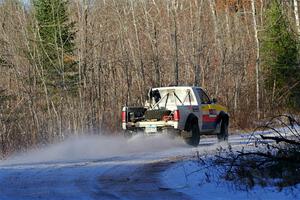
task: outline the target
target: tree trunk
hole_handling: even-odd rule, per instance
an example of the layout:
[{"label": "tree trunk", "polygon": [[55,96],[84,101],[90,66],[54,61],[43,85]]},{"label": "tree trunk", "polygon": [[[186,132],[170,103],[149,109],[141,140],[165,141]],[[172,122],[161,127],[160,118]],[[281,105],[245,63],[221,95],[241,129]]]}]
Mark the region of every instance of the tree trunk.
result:
[{"label": "tree trunk", "polygon": [[175,51],[174,60],[174,73],[175,85],[178,85],[179,81],[178,78],[179,80],[179,60],[178,55],[179,57],[178,48],[178,36],[177,21],[176,12],[174,9],[173,13],[174,27],[173,26],[174,30],[173,34],[174,44]]},{"label": "tree trunk", "polygon": [[219,92],[219,83],[221,72],[223,67],[223,63],[224,57],[221,45],[221,40],[220,42],[218,23],[216,13],[216,9],[215,0],[210,0],[209,3],[212,18],[213,22],[214,30],[214,36],[216,44],[217,51],[217,55],[219,60],[219,65],[222,67],[219,70],[217,66],[215,66],[214,73],[214,79],[213,83],[215,88],[215,95],[216,97]]},{"label": "tree trunk", "polygon": [[300,35],[300,26],[299,19],[298,4],[298,0],[294,0],[293,3],[294,1],[294,11],[296,26],[298,35]]},{"label": "tree trunk", "polygon": [[257,117],[259,120],[260,116],[260,95],[259,78],[260,78],[259,75],[260,71],[259,67],[260,63],[260,55],[258,35],[257,27],[256,14],[255,4],[255,0],[251,0],[252,15],[253,23],[254,32],[256,52],[255,72],[256,76],[256,105]]}]

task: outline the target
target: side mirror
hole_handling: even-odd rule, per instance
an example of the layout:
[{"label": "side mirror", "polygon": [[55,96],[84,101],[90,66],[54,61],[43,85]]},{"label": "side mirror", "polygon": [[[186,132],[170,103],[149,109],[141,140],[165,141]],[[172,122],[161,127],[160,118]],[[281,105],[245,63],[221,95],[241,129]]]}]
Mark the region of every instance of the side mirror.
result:
[{"label": "side mirror", "polygon": [[215,98],[213,98],[212,101],[212,103],[216,104],[217,103],[217,99]]}]

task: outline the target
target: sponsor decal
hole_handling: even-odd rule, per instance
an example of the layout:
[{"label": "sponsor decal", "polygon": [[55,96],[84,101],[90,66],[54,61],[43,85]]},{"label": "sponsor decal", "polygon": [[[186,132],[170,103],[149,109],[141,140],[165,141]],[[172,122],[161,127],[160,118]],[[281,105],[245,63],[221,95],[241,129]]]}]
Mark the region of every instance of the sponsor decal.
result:
[{"label": "sponsor decal", "polygon": [[214,118],[216,118],[218,114],[217,110],[215,109],[209,109],[209,117]]}]

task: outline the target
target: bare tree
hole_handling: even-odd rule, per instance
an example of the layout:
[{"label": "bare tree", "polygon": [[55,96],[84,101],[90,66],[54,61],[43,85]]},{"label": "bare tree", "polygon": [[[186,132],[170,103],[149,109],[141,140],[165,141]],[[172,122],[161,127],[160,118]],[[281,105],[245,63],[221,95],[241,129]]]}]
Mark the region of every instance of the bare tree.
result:
[{"label": "bare tree", "polygon": [[252,17],[253,23],[254,34],[256,51],[255,71],[256,75],[256,105],[257,117],[259,120],[260,116],[260,87],[259,83],[260,75],[260,66],[259,68],[260,60],[260,55],[258,33],[257,26],[256,15],[255,0],[251,0]]},{"label": "bare tree", "polygon": [[297,30],[298,34],[299,36],[300,34],[300,24],[299,19],[298,4],[298,0],[293,0],[294,9],[294,13],[296,25]]}]

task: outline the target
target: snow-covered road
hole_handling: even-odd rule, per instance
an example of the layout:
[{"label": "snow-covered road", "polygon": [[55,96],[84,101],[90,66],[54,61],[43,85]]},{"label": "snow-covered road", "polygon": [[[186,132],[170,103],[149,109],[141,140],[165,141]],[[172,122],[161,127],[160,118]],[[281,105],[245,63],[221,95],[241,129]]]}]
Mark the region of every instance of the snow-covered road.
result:
[{"label": "snow-covered road", "polygon": [[[220,145],[214,137],[202,138],[200,144],[197,148],[192,148],[186,145],[180,140],[172,140],[164,136],[156,136],[147,138],[138,137],[128,141],[122,138],[94,137],[71,139],[66,142],[21,155],[17,155],[5,161],[0,162],[0,200],[23,199],[142,199],[204,199],[200,197],[215,199],[237,199],[246,198],[255,199],[281,197],[287,198],[285,194],[270,190],[264,197],[259,195],[260,188],[250,195],[246,192],[242,192],[237,195],[230,195],[238,192],[219,188],[212,183],[200,186],[200,179],[203,174],[193,175],[194,178],[187,177],[186,173],[196,170],[197,166],[190,160],[193,155],[214,152]],[[236,135],[230,137],[229,143],[235,147],[248,145],[249,135]]]}]

